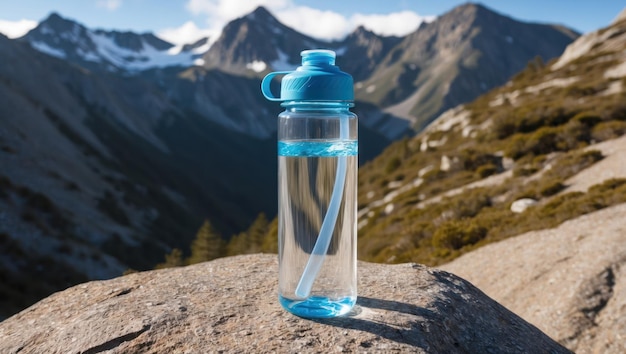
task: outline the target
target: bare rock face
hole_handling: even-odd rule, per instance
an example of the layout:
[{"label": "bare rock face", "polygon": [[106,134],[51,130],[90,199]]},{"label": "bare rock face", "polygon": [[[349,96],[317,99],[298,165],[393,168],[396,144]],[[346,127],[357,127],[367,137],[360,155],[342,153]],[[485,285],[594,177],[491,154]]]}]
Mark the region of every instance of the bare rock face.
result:
[{"label": "bare rock face", "polygon": [[306,352],[323,353],[346,352],[485,353],[565,353],[569,352],[537,329],[497,303],[466,281],[446,272],[414,264],[388,265],[359,263],[359,279],[360,295],[355,310],[349,316],[326,320],[308,320],[291,315],[280,308],[276,294],[277,257],[273,255],[252,255],[227,258],[192,266],[133,274],[111,280],[86,283],[52,295],[0,324],[0,353],[178,353],[243,352]]},{"label": "bare rock face", "polygon": [[576,353],[626,353],[626,203],[586,215],[564,223],[557,228],[532,232],[486,246],[467,254],[448,264],[441,267],[470,281],[486,293]]}]

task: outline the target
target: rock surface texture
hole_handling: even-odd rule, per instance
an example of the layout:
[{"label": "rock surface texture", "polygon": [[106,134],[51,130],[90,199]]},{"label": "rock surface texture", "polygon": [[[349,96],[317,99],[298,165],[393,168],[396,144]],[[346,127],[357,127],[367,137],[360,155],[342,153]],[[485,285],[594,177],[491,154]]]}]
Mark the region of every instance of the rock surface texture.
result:
[{"label": "rock surface texture", "polygon": [[359,279],[360,295],[355,310],[349,316],[327,320],[308,320],[296,317],[282,310],[277,302],[276,289],[277,257],[273,255],[251,255],[226,258],[192,266],[133,274],[111,280],[86,283],[52,295],[0,324],[0,353],[186,353],[239,352],[304,352],[323,353],[346,352],[487,353],[568,353],[566,349],[464,280],[446,272],[413,264],[387,265],[359,263]]},{"label": "rock surface texture", "polygon": [[553,229],[531,232],[497,243],[485,246],[441,267],[470,281],[488,295],[536,326],[555,339],[577,353],[626,353],[626,204],[621,204],[568,221]]}]

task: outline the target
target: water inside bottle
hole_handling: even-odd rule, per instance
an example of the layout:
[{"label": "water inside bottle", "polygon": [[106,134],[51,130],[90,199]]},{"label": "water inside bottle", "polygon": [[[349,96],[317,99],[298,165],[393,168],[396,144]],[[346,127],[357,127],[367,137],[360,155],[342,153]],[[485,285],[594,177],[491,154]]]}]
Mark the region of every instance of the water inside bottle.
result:
[{"label": "water inside bottle", "polygon": [[347,167],[346,186],[355,186],[357,182],[357,152],[358,146],[356,140],[315,140],[311,141],[279,141],[279,234],[281,234],[279,248],[280,273],[279,279],[280,304],[295,315],[320,318],[337,316],[349,312],[356,301],[356,188],[345,188],[330,245],[322,267],[314,282],[310,296],[306,298],[300,298],[295,295],[295,290],[318,237],[321,226],[329,205],[336,176],[339,159],[346,159]]}]

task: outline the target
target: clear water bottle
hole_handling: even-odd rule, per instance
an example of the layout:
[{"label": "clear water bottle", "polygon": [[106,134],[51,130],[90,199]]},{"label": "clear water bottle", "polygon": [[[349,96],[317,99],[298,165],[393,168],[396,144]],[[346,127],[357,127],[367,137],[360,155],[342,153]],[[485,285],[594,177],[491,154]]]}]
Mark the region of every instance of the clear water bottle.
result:
[{"label": "clear water bottle", "polygon": [[[298,316],[310,318],[325,318],[338,316],[348,313],[357,300],[356,253],[357,207],[357,116],[349,110],[354,100],[352,77],[335,66],[335,52],[328,50],[308,50],[302,52],[302,65],[292,72],[276,72],[268,74],[264,79],[261,86],[264,96],[270,100],[281,101],[285,111],[279,115],[278,130],[278,179],[279,301],[285,309]],[[283,75],[279,97],[274,96],[270,90],[270,82],[275,75]]]}]

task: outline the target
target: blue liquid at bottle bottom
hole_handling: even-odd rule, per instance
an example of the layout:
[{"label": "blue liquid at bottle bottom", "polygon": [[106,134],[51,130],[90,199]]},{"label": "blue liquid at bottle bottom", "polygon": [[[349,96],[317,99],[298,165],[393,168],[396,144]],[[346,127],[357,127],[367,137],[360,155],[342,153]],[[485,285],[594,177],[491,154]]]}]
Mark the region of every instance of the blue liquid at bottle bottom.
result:
[{"label": "blue liquid at bottle bottom", "polygon": [[[357,142],[353,140],[338,140],[333,141],[279,141],[279,257],[280,263],[279,302],[288,311],[303,318],[329,318],[344,315],[351,311],[356,302],[356,214]],[[345,183],[339,211],[329,248],[320,271],[315,278],[310,296],[303,298],[295,295],[295,290],[318,237],[321,223],[326,214],[337,175],[337,168],[340,158],[347,164]]]},{"label": "blue liquid at bottle bottom", "polygon": [[326,297],[311,296],[303,300],[294,300],[279,296],[279,301],[283,307],[295,315],[307,318],[330,318],[344,315],[350,312],[356,302],[356,297],[347,297],[339,299],[330,299]]}]

